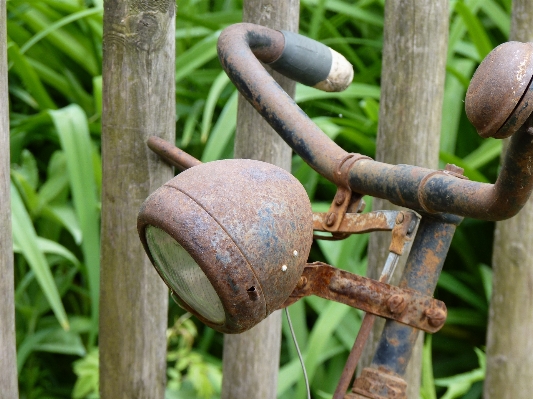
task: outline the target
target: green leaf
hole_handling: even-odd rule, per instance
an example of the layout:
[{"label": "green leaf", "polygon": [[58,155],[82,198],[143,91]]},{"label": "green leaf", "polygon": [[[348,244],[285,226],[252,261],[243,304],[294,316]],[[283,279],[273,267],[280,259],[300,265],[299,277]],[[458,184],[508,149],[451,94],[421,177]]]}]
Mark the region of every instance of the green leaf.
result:
[{"label": "green leaf", "polygon": [[14,42],[10,42],[8,46],[8,56],[11,63],[12,61],[12,69],[20,78],[26,89],[33,97],[41,110],[52,109],[57,108],[55,104],[44,87],[38,75],[30,64],[25,56],[21,54],[19,48]]},{"label": "green leaf", "polygon": [[443,271],[440,276],[438,282],[438,286],[454,294],[482,312],[486,313],[487,309],[487,303],[484,298],[481,297],[473,291],[467,286],[455,277],[449,273],[445,271]]},{"label": "green leaf", "polygon": [[41,339],[34,347],[34,351],[40,351],[70,355],[84,356],[86,352],[79,335],[71,331],[65,331],[59,328],[52,331]]},{"label": "green leaf", "polygon": [[230,82],[230,80],[226,73],[223,70],[217,77],[211,86],[205,103],[204,111],[202,119],[201,138],[202,143],[207,141],[209,131],[211,127],[212,119],[215,108],[218,101],[222,92],[225,88]]},{"label": "green leaf", "polygon": [[64,330],[69,330],[69,325],[66,313],[64,308],[50,268],[43,253],[39,247],[38,238],[30,218],[26,210],[18,192],[15,187],[11,184],[11,203],[13,222],[13,238],[14,244],[18,247],[33,271],[37,280],[58,321]]},{"label": "green leaf", "polygon": [[97,192],[93,167],[92,145],[89,134],[87,119],[82,109],[76,105],[71,105],[62,109],[50,113],[60,139],[61,145],[67,159],[67,167],[74,206],[82,233],[82,249],[88,277],[92,308],[91,312],[96,328],[98,317],[100,262],[100,239],[99,222],[100,216],[98,202],[96,196]]},{"label": "green leaf", "polygon": [[204,150],[201,160],[205,162],[213,161],[221,158],[221,155],[233,136],[236,127],[237,105],[238,94],[236,90],[230,98],[224,107],[210,135],[210,137]]},{"label": "green leaf", "polygon": [[488,163],[499,157],[502,151],[503,141],[498,139],[488,138],[476,149],[470,153],[470,154],[463,158],[464,163],[470,167],[474,169],[478,169],[484,166]]},{"label": "green leaf", "polygon": [[455,4],[455,9],[462,18],[468,30],[471,41],[473,42],[481,59],[485,58],[494,47],[491,42],[484,27],[476,16],[468,6],[464,2],[460,1]]},{"label": "green leaf", "polygon": [[352,83],[345,91],[339,92],[324,92],[301,84],[297,84],[296,89],[295,101],[298,103],[320,99],[350,99],[359,98],[363,99],[367,98],[378,99],[380,98],[380,88],[377,86],[360,83]]},{"label": "green leaf", "polygon": [[90,8],[69,15],[51,24],[44,29],[40,31],[36,34],[27,42],[20,48],[20,53],[23,54],[27,51],[34,45],[48,35],[59,29],[64,26],[73,22],[77,20],[82,19],[95,14],[101,15],[103,11],[103,8]]},{"label": "green leaf", "polygon": [[420,395],[421,399],[437,399],[434,383],[432,360],[432,335],[425,335],[425,342],[423,347],[422,362],[422,383],[420,391]]},{"label": "green leaf", "polygon": [[199,116],[205,104],[204,100],[197,100],[193,105],[190,110],[187,116],[182,136],[181,147],[186,147],[189,143],[192,137],[196,127],[198,123]]},{"label": "green leaf", "polygon": [[436,379],[435,382],[436,386],[446,387],[447,389],[446,393],[440,399],[455,399],[461,397],[469,391],[473,384],[479,381],[483,381],[485,377],[486,362],[484,353],[480,349],[474,348],[478,357],[480,367],[477,369],[450,377]]},{"label": "green leaf", "polygon": [[[75,265],[80,265],[78,260],[73,253],[60,244],[54,241],[41,237],[37,237],[37,244],[38,248],[42,253],[49,254],[53,254],[61,256],[73,263]],[[17,243],[13,245],[13,251],[16,253],[22,253],[22,247]]]},{"label": "green leaf", "polygon": [[207,37],[182,54],[177,56],[176,63],[176,72],[175,81],[179,82],[200,67],[217,56],[216,44],[221,31],[218,31]]}]

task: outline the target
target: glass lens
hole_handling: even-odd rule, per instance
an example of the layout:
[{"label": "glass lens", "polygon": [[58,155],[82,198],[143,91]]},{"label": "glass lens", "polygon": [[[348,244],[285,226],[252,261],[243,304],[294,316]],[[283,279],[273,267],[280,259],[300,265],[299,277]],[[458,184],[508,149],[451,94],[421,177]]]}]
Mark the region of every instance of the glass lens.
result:
[{"label": "glass lens", "polygon": [[183,247],[164,231],[153,226],[146,227],[146,237],[151,254],[155,262],[156,267],[168,284],[172,287],[176,294],[192,308],[196,310],[200,315],[212,322],[218,324],[224,323],[225,319],[224,309],[220,300],[212,285],[203,271]]}]

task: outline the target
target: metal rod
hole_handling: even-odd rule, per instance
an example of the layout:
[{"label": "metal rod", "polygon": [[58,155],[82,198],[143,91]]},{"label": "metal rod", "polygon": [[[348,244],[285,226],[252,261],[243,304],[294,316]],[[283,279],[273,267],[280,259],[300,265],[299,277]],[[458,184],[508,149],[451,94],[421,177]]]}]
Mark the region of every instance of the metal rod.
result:
[{"label": "metal rod", "polygon": [[[443,215],[439,217],[423,216],[417,234],[409,255],[400,283],[400,287],[410,288],[426,295],[432,295],[436,285],[457,225],[461,222],[462,218],[449,215]],[[387,321],[372,362],[372,368],[387,370],[399,376],[404,375],[414,345],[418,335],[418,330],[393,322]],[[430,308],[425,314],[430,324],[440,322],[436,319],[432,320],[433,315]]]},{"label": "metal rod", "polygon": [[[376,317],[375,315],[369,313],[365,313],[360,329],[350,353],[348,357],[344,368],[335,392],[332,399],[343,399],[352,378],[354,374],[365,345],[372,330]],[[380,277],[378,281],[387,283],[393,274],[400,256],[390,251]]]},{"label": "metal rod", "polygon": [[168,163],[176,167],[182,171],[189,168],[202,164],[202,162],[192,156],[174,145],[156,136],[151,136],[147,141],[148,146],[151,150]]}]

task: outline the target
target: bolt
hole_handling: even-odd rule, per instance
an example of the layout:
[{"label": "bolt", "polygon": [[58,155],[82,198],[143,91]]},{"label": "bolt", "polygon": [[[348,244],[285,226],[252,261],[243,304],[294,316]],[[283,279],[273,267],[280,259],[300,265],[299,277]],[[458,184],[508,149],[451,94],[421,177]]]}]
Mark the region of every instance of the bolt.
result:
[{"label": "bolt", "polygon": [[399,295],[392,295],[387,301],[387,305],[390,311],[395,314],[401,314],[405,309],[407,305],[407,304],[403,296]]},{"label": "bolt", "polygon": [[336,221],[337,217],[336,213],[332,212],[327,215],[326,224],[326,225],[330,227],[334,225]]},{"label": "bolt", "polygon": [[436,308],[429,308],[424,311],[424,315],[428,318],[428,322],[431,326],[435,327],[439,327],[443,325],[446,319],[446,315],[444,311],[442,309]]},{"label": "bolt", "polygon": [[343,204],[344,202],[346,197],[344,192],[343,191],[339,191],[336,196],[335,200],[335,204],[339,206]]},{"label": "bolt", "polygon": [[287,270],[287,266],[285,265],[283,265],[281,269],[283,271],[281,272],[286,272]]},{"label": "bolt", "polygon": [[298,252],[299,251],[295,250],[293,252],[294,257],[297,257],[298,256]]},{"label": "bolt", "polygon": [[403,213],[402,212],[398,213],[398,214],[396,218],[396,224],[402,224],[403,222],[405,217]]},{"label": "bolt", "polygon": [[302,289],[307,283],[307,278],[305,276],[301,276],[297,284],[296,288],[298,289]]}]

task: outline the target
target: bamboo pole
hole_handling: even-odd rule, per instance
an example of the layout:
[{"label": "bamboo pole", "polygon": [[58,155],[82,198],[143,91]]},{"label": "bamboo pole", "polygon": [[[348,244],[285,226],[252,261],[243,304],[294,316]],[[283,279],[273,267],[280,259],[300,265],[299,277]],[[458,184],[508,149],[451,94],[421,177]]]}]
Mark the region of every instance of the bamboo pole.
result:
[{"label": "bamboo pole", "polygon": [[8,85],[7,62],[6,1],[0,0],[0,388],[1,398],[12,399],[18,398],[18,385],[17,381],[14,300],[14,271],[10,201],[10,152]]},{"label": "bamboo pole", "polygon": [[150,135],[157,135],[173,143],[175,139],[175,61],[175,0],[146,1],[142,0],[105,0],[104,5],[104,37],[102,147],[103,171],[102,215],[102,256],[100,314],[100,393],[102,399],[163,398],[166,384],[166,340],[168,291],[145,255],[136,230],[136,219],[141,204],[149,194],[173,176],[172,169],[161,161],[147,148],[146,141]]},{"label": "bamboo pole", "polygon": [[[245,333],[236,335],[226,335],[224,339],[222,399],[247,399],[251,398],[272,399],[276,398],[277,379],[281,336],[281,312],[277,311],[261,323]],[[239,97],[236,135],[235,142],[235,158],[255,159],[271,163],[290,171],[291,167],[291,150],[244,98]],[[249,0],[244,2],[243,21],[258,24],[272,28],[298,32],[299,18],[299,0]],[[290,95],[294,95],[295,83],[277,73],[273,73],[274,77]]]},{"label": "bamboo pole", "polygon": [[[443,98],[448,31],[448,0],[403,0],[385,2],[385,17],[380,109],[376,156],[376,160],[392,164],[411,164],[424,167],[437,168]],[[369,246],[368,276],[377,280],[385,261],[391,238],[389,233],[372,233]],[[422,333],[415,348],[406,378],[408,385],[408,398],[417,399],[420,385],[420,364]],[[380,320],[376,325],[365,349],[362,365],[369,365],[384,323]],[[398,209],[386,201],[374,198],[373,209]],[[399,264],[392,283],[396,285],[404,267]]]},{"label": "bamboo pole", "polygon": [[[533,202],[531,198],[518,216],[496,224],[492,263],[493,271],[493,289],[490,307],[487,340],[487,369],[484,390],[484,399],[529,399],[533,390],[533,335],[530,331],[533,327],[533,297],[532,293],[533,269],[531,262],[533,255]],[[529,0],[514,0],[513,4],[510,40],[526,42],[533,41],[533,26],[531,22],[533,15],[533,3]]]}]

